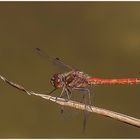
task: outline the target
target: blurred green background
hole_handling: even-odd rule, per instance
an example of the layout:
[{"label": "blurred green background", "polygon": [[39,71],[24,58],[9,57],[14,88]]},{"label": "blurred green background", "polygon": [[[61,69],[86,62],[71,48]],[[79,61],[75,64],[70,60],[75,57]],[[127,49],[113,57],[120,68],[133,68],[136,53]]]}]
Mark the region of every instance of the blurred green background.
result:
[{"label": "blurred green background", "polygon": [[[91,75],[96,77],[107,78],[117,78],[140,77],[140,2],[10,2],[0,2],[0,74],[5,76],[13,81],[23,85],[30,90],[41,93],[50,91],[52,88],[49,81],[53,73],[61,72],[57,67],[39,57],[35,52],[34,48],[39,47],[52,56],[60,57],[65,62],[70,65],[74,66]],[[96,114],[91,114],[87,126],[86,133],[82,134],[82,113],[79,113],[74,117],[63,118],[60,114],[60,106],[36,96],[29,96],[20,91],[11,87],[0,81],[0,138],[140,138],[140,129]],[[96,86],[93,91],[95,94],[94,103],[96,106],[122,113],[138,118],[140,118],[140,85],[103,85],[99,86]],[[60,94],[61,90],[56,93]]]}]

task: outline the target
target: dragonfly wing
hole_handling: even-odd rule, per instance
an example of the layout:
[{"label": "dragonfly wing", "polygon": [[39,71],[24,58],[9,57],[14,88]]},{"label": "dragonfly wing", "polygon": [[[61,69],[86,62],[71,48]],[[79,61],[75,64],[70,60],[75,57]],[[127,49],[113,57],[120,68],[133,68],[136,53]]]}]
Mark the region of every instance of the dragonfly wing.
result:
[{"label": "dragonfly wing", "polygon": [[61,58],[55,57],[49,56],[49,55],[39,48],[37,48],[35,49],[38,54],[42,57],[49,60],[53,63],[60,66],[68,69],[73,70],[74,68],[66,64],[61,60],[59,59]]},{"label": "dragonfly wing", "polygon": [[91,106],[91,99],[90,95],[91,97],[90,93],[91,95],[90,89],[86,88],[76,88],[75,90],[81,91],[81,94],[83,94],[82,99],[83,100],[79,102],[83,102],[81,103],[85,104],[85,110],[84,110],[83,114],[84,112],[83,117],[84,117],[83,120],[83,132],[85,132],[87,124],[87,120],[89,116],[89,113],[86,109],[88,106]]},{"label": "dragonfly wing", "polygon": [[[87,120],[89,116],[89,111],[88,113],[85,109],[84,113],[83,126],[83,131],[82,129],[83,133],[84,133],[86,129],[87,124]],[[86,107],[85,106],[85,108],[86,108]]]},{"label": "dragonfly wing", "polygon": [[87,124],[87,120],[89,116],[89,112],[86,110],[87,106],[88,105],[89,105],[91,101],[90,101],[88,96],[87,93],[84,93],[83,98],[83,102],[85,105],[85,109],[83,113],[83,130],[82,128],[83,134],[85,132]]},{"label": "dragonfly wing", "polygon": [[[68,121],[69,120],[75,119],[78,114],[80,114],[80,111],[78,110],[73,109],[75,108],[70,108],[65,106],[61,106],[61,112],[62,118]],[[67,93],[68,95],[69,93],[70,100],[71,100],[77,101],[75,96],[73,96],[77,94],[76,93],[70,89],[68,87],[67,89],[68,93],[65,92],[62,94],[61,98],[64,98],[67,102],[69,100],[68,97]]]}]

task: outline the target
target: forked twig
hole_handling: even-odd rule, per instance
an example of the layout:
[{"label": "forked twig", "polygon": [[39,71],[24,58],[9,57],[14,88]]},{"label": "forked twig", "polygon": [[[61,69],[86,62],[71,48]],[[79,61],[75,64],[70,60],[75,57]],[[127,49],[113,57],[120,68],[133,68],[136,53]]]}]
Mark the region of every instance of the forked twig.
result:
[{"label": "forked twig", "polygon": [[[34,95],[39,96],[47,100],[49,100],[56,103],[61,105],[64,106],[72,107],[80,110],[85,110],[85,105],[81,103],[74,101],[70,100],[68,101],[64,100],[66,99],[55,97],[49,95],[34,93],[36,92],[26,90],[23,86],[17,84],[10,81],[4,77],[0,75],[0,77],[3,81],[16,88],[27,93],[29,95]],[[89,112],[95,113],[105,116],[115,119],[128,124],[135,126],[140,128],[140,119],[139,119],[132,117],[119,113],[108,110],[101,108],[93,106],[87,106],[86,109]]]}]

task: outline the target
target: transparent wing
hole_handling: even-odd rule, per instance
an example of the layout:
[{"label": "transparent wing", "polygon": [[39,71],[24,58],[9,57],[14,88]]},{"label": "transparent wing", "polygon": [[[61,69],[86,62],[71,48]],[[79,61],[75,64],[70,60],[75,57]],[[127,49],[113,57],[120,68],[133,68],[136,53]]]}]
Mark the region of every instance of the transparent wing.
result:
[{"label": "transparent wing", "polygon": [[[89,112],[86,111],[87,106],[90,105],[91,105],[90,93],[89,89],[84,89],[83,98],[83,102],[81,102],[85,104],[85,109],[83,113],[83,127],[82,132],[84,133],[86,129],[87,124],[87,120],[89,116]],[[83,89],[82,88],[82,90],[83,90]]]},{"label": "transparent wing", "polygon": [[[82,102],[84,105],[85,103],[85,109],[83,113],[83,124],[82,131],[85,132],[87,124],[87,120],[89,117],[89,113],[90,112],[86,111],[87,106],[91,106],[91,91],[92,87],[91,89],[87,88],[79,88],[72,90],[70,94],[72,94],[70,96],[71,98],[70,99],[75,101]],[[64,98],[68,98],[66,96],[66,93]],[[80,92],[78,93],[74,92],[76,91]],[[82,99],[81,101],[81,97],[82,95]]]},{"label": "transparent wing", "polygon": [[91,106],[92,103],[91,98],[91,89],[87,88],[79,88],[75,90],[79,90],[82,95],[82,101],[81,101],[84,105],[85,103],[85,109],[83,113],[83,128],[82,126],[83,130],[82,128],[83,132],[85,132],[87,124],[87,121],[89,117],[89,113],[90,112],[86,111],[87,106]]},{"label": "transparent wing", "polygon": [[49,55],[39,48],[35,48],[35,50],[40,56],[49,60],[53,63],[60,66],[71,70],[73,69],[75,69],[70,66],[66,64],[61,60],[59,59],[61,58],[55,57],[49,56]]},{"label": "transparent wing", "polygon": [[[80,111],[79,110],[75,110],[75,109],[63,106],[61,106],[60,113],[61,111],[61,115],[64,120],[70,120],[75,119],[78,114],[80,115]],[[76,97],[71,95],[75,94],[73,95],[77,94],[75,92],[73,93],[74,92],[69,89],[69,93],[68,93],[71,101],[72,100],[76,100]],[[68,101],[68,97],[66,92],[64,92],[61,97],[62,98],[66,99],[66,101]]]}]

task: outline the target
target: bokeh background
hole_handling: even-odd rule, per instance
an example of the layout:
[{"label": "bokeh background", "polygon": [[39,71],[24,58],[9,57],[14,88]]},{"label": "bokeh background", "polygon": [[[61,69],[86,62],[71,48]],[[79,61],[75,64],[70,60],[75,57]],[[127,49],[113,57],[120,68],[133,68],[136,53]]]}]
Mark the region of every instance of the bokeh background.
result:
[{"label": "bokeh background", "polygon": [[[49,81],[53,73],[61,72],[62,71],[48,61],[41,58],[35,53],[34,48],[39,47],[51,56],[59,57],[65,62],[70,65],[78,68],[92,76],[104,78],[117,78],[140,77],[140,2],[10,2],[0,2],[0,74],[5,76],[13,81],[23,85],[30,90],[41,93],[45,92],[46,93],[53,89]],[[79,113],[73,117],[67,116],[69,117],[62,117],[60,113],[60,106],[36,96],[29,96],[20,91],[11,87],[0,81],[0,138],[140,138],[140,129],[118,121],[95,114],[90,114],[88,121],[86,132],[82,134],[82,122],[83,118],[82,113]],[[140,85],[103,85],[99,86],[96,86],[93,91],[95,95],[94,102],[96,106],[122,113],[138,118],[140,118]],[[61,91],[60,89],[57,93],[58,95]]]}]

